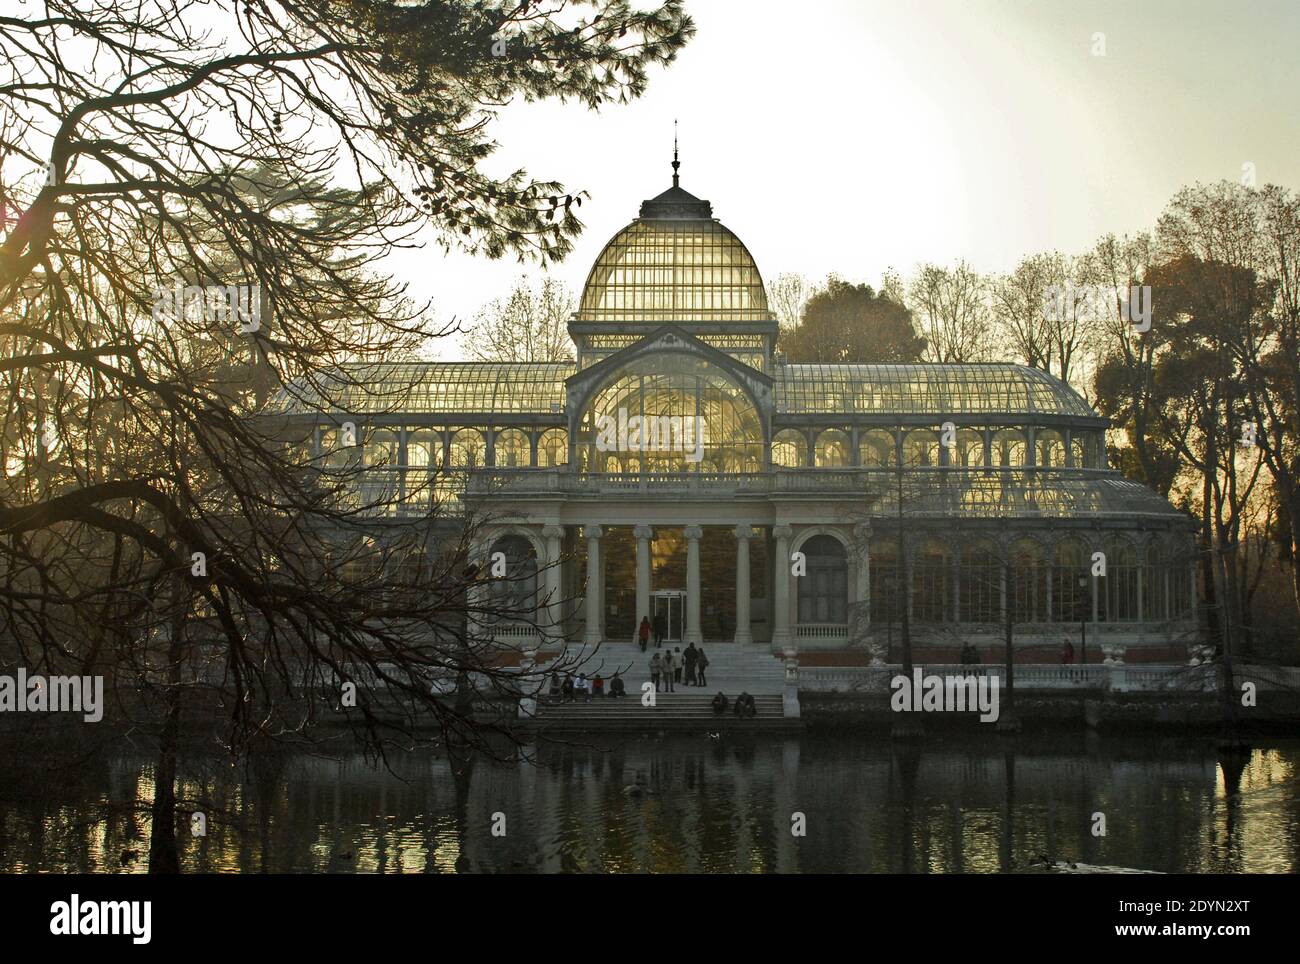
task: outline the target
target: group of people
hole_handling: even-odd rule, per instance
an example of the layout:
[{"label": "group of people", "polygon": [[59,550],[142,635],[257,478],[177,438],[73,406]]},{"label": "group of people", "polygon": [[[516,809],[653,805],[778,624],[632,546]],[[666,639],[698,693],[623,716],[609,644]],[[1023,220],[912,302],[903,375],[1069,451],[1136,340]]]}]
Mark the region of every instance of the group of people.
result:
[{"label": "group of people", "polygon": [[679,646],[662,654],[656,652],[650,660],[651,679],[657,691],[674,692],[674,684],[694,686],[707,686],[706,672],[709,662],[702,646],[697,648],[694,643],[690,643],[684,653]]},{"label": "group of people", "polygon": [[580,697],[589,702],[593,697],[603,697],[607,695],[612,698],[626,696],[625,684],[619,672],[615,672],[609,681],[608,694],[606,694],[606,680],[598,673],[590,678],[580,672],[576,677],[566,672],[562,680],[558,671],[554,671],[550,677],[549,696],[559,698],[566,702],[571,702]]},{"label": "group of people", "polygon": [[[755,717],[757,711],[754,697],[743,690],[731,705],[736,716],[741,719]],[[715,715],[721,715],[725,713],[729,704],[729,700],[723,692],[719,691],[712,700],[711,705]]]},{"label": "group of people", "polygon": [[646,651],[649,638],[653,635],[656,649],[660,648],[667,631],[667,621],[663,613],[655,614],[653,624],[648,616],[644,616],[638,629],[638,639],[642,652]]}]

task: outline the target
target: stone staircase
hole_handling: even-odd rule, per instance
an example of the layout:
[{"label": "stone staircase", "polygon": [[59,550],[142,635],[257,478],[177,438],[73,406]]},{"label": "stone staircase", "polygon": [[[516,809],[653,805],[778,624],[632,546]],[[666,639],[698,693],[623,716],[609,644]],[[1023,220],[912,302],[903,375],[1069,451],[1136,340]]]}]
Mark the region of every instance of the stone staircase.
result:
[{"label": "stone staircase", "polygon": [[722,715],[714,714],[710,702],[715,691],[693,691],[688,688],[688,692],[658,693],[653,706],[645,706],[638,692],[619,699],[594,697],[589,703],[580,699],[570,703],[544,703],[539,706],[539,717],[543,725],[595,731],[606,729],[632,730],[669,728],[715,730],[741,728],[769,728],[775,725],[797,724],[799,721],[786,721],[783,716],[782,696],[769,694],[754,694],[757,713],[754,718],[738,719],[730,708]]},{"label": "stone staircase", "polygon": [[[676,683],[674,692],[655,692],[654,706],[643,706],[643,684],[650,682],[649,662],[654,652],[653,642],[643,654],[638,644],[606,641],[597,648],[571,644],[566,653],[570,664],[582,659],[580,671],[590,676],[598,671],[607,681],[616,669],[622,672],[627,695],[621,699],[593,697],[590,702],[553,703],[546,699],[539,706],[539,722],[545,725],[597,730],[653,728],[727,729],[799,725],[797,720],[785,720],[783,711],[784,665],[762,645],[706,644],[704,648],[710,661],[707,673],[708,686],[694,687]],[[732,701],[742,690],[755,697],[756,717],[740,721],[730,709],[722,717],[714,713],[709,701],[721,690]],[[542,666],[558,664],[558,658]]]}]

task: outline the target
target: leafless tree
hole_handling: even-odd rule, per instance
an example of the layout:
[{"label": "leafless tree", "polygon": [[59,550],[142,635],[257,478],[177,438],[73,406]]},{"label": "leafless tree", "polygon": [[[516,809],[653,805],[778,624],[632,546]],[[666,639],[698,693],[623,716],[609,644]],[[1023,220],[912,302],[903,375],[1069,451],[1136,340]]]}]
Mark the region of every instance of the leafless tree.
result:
[{"label": "leafless tree", "polygon": [[[494,110],[514,97],[576,99],[592,108],[641,95],[651,66],[669,63],[694,30],[677,0],[642,13],[621,0],[594,3],[589,16],[515,0],[408,5],[384,0],[216,0],[54,0],[0,15],[0,179],[17,214],[0,245],[0,372],[5,390],[4,477],[0,481],[0,640],[4,660],[55,671],[74,666],[116,679],[127,714],[138,683],[162,719],[150,869],[177,870],[174,789],[179,726],[186,708],[225,716],[232,753],[263,737],[306,733],[324,710],[316,693],[357,685],[356,733],[376,752],[420,738],[426,729],[442,742],[488,742],[463,685],[449,701],[430,687],[446,675],[508,697],[521,691],[520,676],[500,664],[487,626],[512,614],[495,600],[475,544],[474,520],[441,528],[439,507],[398,527],[376,524],[398,504],[367,456],[368,425],[319,460],[306,443],[311,420],[342,417],[357,393],[398,405],[406,387],[350,380],[343,363],[397,358],[438,332],[375,260],[428,228],[441,248],[553,262],[570,252],[582,195],[518,171],[501,178],[484,172]],[[309,410],[307,420],[286,417],[286,400]]]},{"label": "leafless tree", "polygon": [[989,361],[996,347],[991,343],[992,320],[986,280],[964,260],[949,268],[927,263],[919,266],[907,290],[908,306],[917,318],[927,342],[926,361],[943,363]]},{"label": "leafless tree", "polygon": [[791,330],[797,327],[800,321],[804,305],[812,291],[812,287],[805,276],[795,273],[786,272],[777,275],[767,286],[767,291],[769,304],[782,329]]},{"label": "leafless tree", "polygon": [[491,302],[477,313],[467,335],[467,348],[472,357],[481,361],[516,362],[555,362],[572,360],[572,342],[568,335],[567,324],[577,305],[572,292],[555,278],[544,278],[538,287],[521,278],[507,297]]}]

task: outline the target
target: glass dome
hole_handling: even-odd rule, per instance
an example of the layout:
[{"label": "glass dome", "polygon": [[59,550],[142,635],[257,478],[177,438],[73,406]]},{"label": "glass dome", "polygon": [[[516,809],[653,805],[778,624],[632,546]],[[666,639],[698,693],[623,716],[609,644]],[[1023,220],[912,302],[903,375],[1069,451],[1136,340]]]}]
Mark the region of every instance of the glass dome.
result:
[{"label": "glass dome", "polygon": [[617,234],[600,253],[588,277],[576,318],[577,322],[653,324],[707,322],[769,322],[771,318],[762,279],[751,255],[736,235],[712,218],[650,218],[642,217]]}]

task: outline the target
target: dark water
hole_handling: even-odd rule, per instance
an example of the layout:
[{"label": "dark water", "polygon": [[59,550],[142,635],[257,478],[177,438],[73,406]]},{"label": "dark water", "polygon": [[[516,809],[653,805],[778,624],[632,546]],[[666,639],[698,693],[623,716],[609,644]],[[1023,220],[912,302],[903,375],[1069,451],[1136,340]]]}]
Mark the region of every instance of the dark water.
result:
[{"label": "dark water", "polygon": [[[539,763],[477,761],[454,771],[446,759],[426,752],[392,759],[393,774],[369,766],[359,756],[333,761],[302,754],[265,755],[247,772],[216,761],[189,761],[180,797],[201,802],[209,817],[206,837],[182,836],[183,866],[188,871],[469,872],[999,872],[1025,869],[1038,855],[1171,872],[1294,872],[1300,869],[1300,740],[1259,746],[1244,766],[1221,766],[1212,741],[1058,735],[1005,742],[944,739],[908,753],[878,735],[784,737],[631,737],[592,746],[539,749]],[[5,764],[0,769],[0,871],[141,871],[147,854],[152,769],[144,754],[97,754],[71,768]],[[1105,814],[1105,836],[1093,836],[1094,813]],[[629,793],[639,771],[652,793]],[[792,835],[794,814],[803,814],[806,836]]]}]

